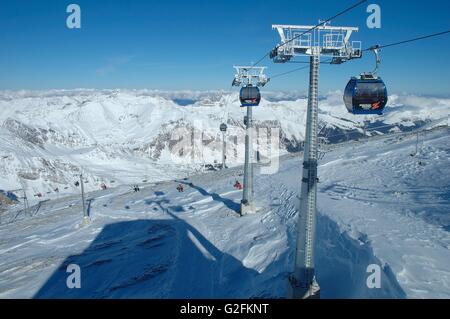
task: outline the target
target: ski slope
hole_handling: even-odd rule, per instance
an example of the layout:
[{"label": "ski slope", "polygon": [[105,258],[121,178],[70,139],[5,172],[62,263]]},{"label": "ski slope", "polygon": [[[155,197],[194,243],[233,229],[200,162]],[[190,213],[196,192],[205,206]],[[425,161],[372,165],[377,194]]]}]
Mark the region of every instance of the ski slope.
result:
[{"label": "ski slope", "polygon": [[369,245],[387,273],[393,275],[407,297],[412,298],[450,298],[450,292],[450,145],[449,130],[445,131],[429,132],[420,135],[419,154],[414,157],[416,140],[414,136],[385,138],[373,143],[363,143],[337,149],[326,158],[320,169],[321,181],[318,208],[319,212],[335,221],[343,232],[364,245]]},{"label": "ski slope", "polygon": [[[145,184],[137,194],[125,186],[87,194],[91,223],[83,225],[80,198],[73,196],[45,202],[35,216],[25,216],[0,226],[0,298],[278,298],[287,298],[288,277],[293,268],[296,232],[296,219],[301,167],[301,155],[289,155],[282,158],[279,171],[273,175],[262,175],[255,169],[255,196],[259,210],[258,214],[241,217],[237,214],[242,193],[232,188],[236,179],[242,180],[240,168],[191,176],[184,179]],[[421,153],[415,157],[409,156],[415,149],[415,135],[398,135],[331,146],[319,166],[318,220],[316,250],[317,277],[322,289],[322,298],[450,298],[450,186],[450,141],[448,128],[428,132],[421,137]],[[370,289],[366,287],[367,267],[371,263],[383,267],[381,289]],[[81,266],[81,289],[68,289],[66,285],[66,268],[70,263]],[[175,188],[181,182],[186,190],[180,194]]]},{"label": "ski slope", "polygon": [[[98,190],[103,183],[110,187],[125,184],[139,184],[145,181],[153,182],[181,177],[192,173],[203,165],[221,161],[222,136],[218,130],[220,123],[228,122],[228,158],[233,159],[236,152],[238,159],[229,161],[228,165],[243,164],[244,134],[243,118],[246,110],[240,107],[237,92],[209,91],[202,92],[194,91],[168,92],[153,90],[98,90],[81,89],[77,90],[23,91],[0,91],[0,190],[7,191],[25,188],[29,202],[36,203],[40,200],[55,199],[77,193],[79,189],[74,185],[74,181],[81,171],[88,182],[84,187],[90,191]],[[368,135],[384,134],[392,130],[403,131],[423,126],[426,123],[447,122],[450,99],[404,95],[391,95],[385,115],[356,117],[348,113],[343,103],[341,91],[335,91],[322,96],[320,100],[319,118],[323,136],[327,135],[332,142],[363,136],[362,124],[366,121],[370,122]],[[304,139],[307,98],[303,95],[279,92],[264,92],[261,106],[254,110],[255,128],[267,129],[280,128],[280,152],[285,153],[299,150],[299,146]],[[189,150],[194,160],[180,166],[176,160],[178,138],[173,132],[180,132],[186,136],[196,132],[199,136],[203,136],[202,151]],[[188,100],[192,104],[182,105],[178,104],[180,99]]]}]

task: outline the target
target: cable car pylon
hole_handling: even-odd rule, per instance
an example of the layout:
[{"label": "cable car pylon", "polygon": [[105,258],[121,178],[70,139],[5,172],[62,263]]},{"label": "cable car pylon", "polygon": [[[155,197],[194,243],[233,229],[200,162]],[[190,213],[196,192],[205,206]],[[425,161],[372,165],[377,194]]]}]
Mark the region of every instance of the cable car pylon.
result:
[{"label": "cable car pylon", "polygon": [[77,180],[74,185],[77,187],[80,186],[81,188],[81,199],[83,214],[83,224],[89,224],[90,220],[90,217],[86,208],[86,204],[84,188],[84,184],[83,173],[81,169],[80,172],[81,173],[73,175],[79,177],[79,183]]},{"label": "cable car pylon", "polygon": [[270,56],[275,63],[286,63],[298,56],[310,56],[310,72],[305,144],[301,185],[300,209],[298,223],[298,232],[295,261],[295,268],[290,278],[291,289],[289,297],[297,299],[320,298],[320,287],[316,280],[314,258],[314,248],[316,221],[318,149],[318,109],[319,69],[321,56],[327,56],[331,58],[332,64],[339,64],[362,56],[361,42],[350,42],[350,38],[353,32],[357,32],[359,28],[349,27],[337,27],[331,26],[327,23],[323,23],[316,26],[280,25],[273,25],[272,29],[276,29],[281,38],[281,43],[271,52]]},{"label": "cable car pylon", "polygon": [[253,126],[252,111],[253,107],[258,106],[261,100],[261,96],[259,88],[267,84],[269,80],[264,73],[266,68],[267,67],[243,66],[234,66],[236,73],[232,83],[233,86],[241,87],[240,96],[241,107],[247,107],[247,116],[243,119],[246,127],[245,146],[244,184],[243,187],[243,197],[241,203],[241,208],[240,212],[241,216],[256,213],[256,209],[254,201],[253,174],[253,165],[254,161],[253,146]]},{"label": "cable car pylon", "polygon": [[222,133],[222,169],[226,169],[226,139],[227,125],[226,123],[222,123],[220,126],[220,130]]}]

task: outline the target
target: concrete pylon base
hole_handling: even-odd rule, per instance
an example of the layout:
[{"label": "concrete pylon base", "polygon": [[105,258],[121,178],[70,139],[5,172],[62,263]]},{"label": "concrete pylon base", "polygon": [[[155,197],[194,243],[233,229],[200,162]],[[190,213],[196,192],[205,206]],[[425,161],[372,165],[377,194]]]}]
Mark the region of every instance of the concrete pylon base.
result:
[{"label": "concrete pylon base", "polygon": [[256,208],[254,203],[245,203],[247,204],[241,203],[241,216],[250,215],[252,214],[256,214]]},{"label": "concrete pylon base", "polygon": [[83,217],[82,225],[89,225],[91,221],[89,217],[85,216],[86,217]]},{"label": "concrete pylon base", "polygon": [[240,212],[241,216],[243,216],[251,214],[255,214],[257,210],[256,209],[255,205],[253,203],[249,204],[245,204],[241,203],[241,207]]}]

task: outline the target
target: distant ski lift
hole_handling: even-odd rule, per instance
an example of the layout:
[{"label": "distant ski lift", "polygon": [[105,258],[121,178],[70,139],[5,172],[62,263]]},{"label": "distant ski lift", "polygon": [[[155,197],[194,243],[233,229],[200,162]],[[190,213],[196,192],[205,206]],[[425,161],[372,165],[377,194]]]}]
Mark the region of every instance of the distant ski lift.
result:
[{"label": "distant ski lift", "polygon": [[376,66],[375,71],[361,74],[360,77],[352,77],[345,88],[344,95],[344,102],[348,111],[353,114],[358,115],[382,115],[388,101],[388,95],[386,86],[382,79],[376,75],[380,62],[378,47],[374,47],[372,50],[376,56]]},{"label": "distant ski lift", "polygon": [[227,131],[227,125],[224,123],[223,122],[220,126],[220,131],[225,132]]},{"label": "distant ski lift", "polygon": [[242,87],[240,91],[240,98],[241,106],[244,107],[248,107],[257,106],[259,105],[261,100],[261,96],[259,88],[256,86],[248,85],[243,87]]}]

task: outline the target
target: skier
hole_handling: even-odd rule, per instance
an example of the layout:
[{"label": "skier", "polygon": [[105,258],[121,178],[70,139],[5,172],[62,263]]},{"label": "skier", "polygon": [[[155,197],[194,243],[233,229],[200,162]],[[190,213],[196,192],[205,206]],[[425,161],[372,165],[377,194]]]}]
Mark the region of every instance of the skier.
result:
[{"label": "skier", "polygon": [[235,188],[239,190],[242,190],[243,187],[242,186],[238,180],[237,179],[234,185],[234,189]]},{"label": "skier", "polygon": [[177,187],[178,192],[184,192],[184,188],[183,187],[180,183]]}]

